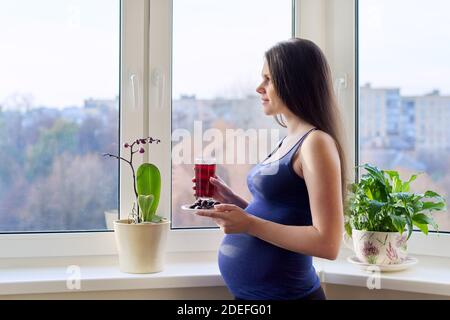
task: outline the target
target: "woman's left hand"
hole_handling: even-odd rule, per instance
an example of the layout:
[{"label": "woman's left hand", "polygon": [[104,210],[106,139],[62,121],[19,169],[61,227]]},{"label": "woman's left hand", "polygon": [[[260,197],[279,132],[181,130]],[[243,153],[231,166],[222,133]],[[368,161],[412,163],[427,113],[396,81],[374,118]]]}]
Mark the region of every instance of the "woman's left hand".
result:
[{"label": "woman's left hand", "polygon": [[196,211],[196,215],[212,218],[225,234],[240,233],[248,233],[250,226],[253,221],[253,217],[247,213],[241,208],[233,204],[220,204],[214,206],[214,211],[208,210],[209,211],[201,210]]}]

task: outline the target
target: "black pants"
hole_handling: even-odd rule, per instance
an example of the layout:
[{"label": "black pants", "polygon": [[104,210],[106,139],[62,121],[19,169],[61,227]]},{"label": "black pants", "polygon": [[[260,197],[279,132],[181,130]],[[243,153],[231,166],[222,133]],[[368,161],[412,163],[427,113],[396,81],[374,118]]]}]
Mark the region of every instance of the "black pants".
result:
[{"label": "black pants", "polygon": [[[300,299],[295,299],[298,301],[318,300],[326,300],[326,297],[322,287],[320,285],[320,287],[308,295]],[[235,300],[243,300],[245,299],[240,299],[235,297],[234,301]]]},{"label": "black pants", "polygon": [[304,301],[309,300],[326,300],[326,297],[322,287],[320,286],[319,288],[308,295],[307,296],[300,299],[297,300],[300,300]]}]

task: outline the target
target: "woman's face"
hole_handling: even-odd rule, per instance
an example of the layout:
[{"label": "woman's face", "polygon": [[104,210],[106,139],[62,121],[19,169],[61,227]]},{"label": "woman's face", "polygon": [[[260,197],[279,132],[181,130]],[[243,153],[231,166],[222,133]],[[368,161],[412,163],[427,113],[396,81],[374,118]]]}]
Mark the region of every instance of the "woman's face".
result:
[{"label": "woman's face", "polygon": [[282,113],[287,107],[283,103],[277,94],[272,81],[269,68],[267,62],[265,62],[263,67],[262,74],[263,79],[261,84],[257,87],[256,91],[261,95],[261,99],[264,110],[265,115],[274,115]]}]

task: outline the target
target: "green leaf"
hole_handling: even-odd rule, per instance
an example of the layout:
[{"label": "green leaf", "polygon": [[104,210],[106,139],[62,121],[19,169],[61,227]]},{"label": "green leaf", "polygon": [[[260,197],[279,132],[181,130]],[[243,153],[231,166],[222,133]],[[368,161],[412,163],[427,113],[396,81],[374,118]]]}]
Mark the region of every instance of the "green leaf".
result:
[{"label": "green leaf", "polygon": [[152,214],[151,213],[151,207],[154,200],[154,196],[152,195],[139,195],[138,198],[138,203],[142,213],[143,221],[145,222],[149,221]]},{"label": "green leaf", "polygon": [[428,191],[425,192],[424,197],[431,198],[437,197],[442,199],[442,196],[437,193],[433,191],[428,190]]},{"label": "green leaf", "polygon": [[439,211],[445,209],[445,203],[443,202],[421,202],[423,203],[422,210],[428,210],[433,211],[431,210]]},{"label": "green leaf", "polygon": [[386,180],[382,171],[381,171],[376,167],[372,166],[368,164],[364,164],[363,167],[369,174],[371,176],[377,181],[383,184],[384,186]]},{"label": "green leaf", "polygon": [[385,204],[385,203],[380,201],[374,200],[369,200],[368,203],[370,206],[371,207],[375,208],[379,210],[381,210]]},{"label": "green leaf", "polygon": [[430,216],[428,216],[424,214],[417,214],[413,216],[413,220],[418,223],[423,224],[427,224],[432,225],[435,230],[438,230],[438,226],[434,219]]},{"label": "green leaf", "polygon": [[414,221],[414,225],[418,227],[425,235],[428,235],[428,225],[426,224],[422,224],[415,222]]},{"label": "green leaf", "polygon": [[403,233],[405,229],[406,224],[406,220],[404,217],[395,215],[390,215],[390,216],[392,223],[396,229],[399,233]]},{"label": "green leaf", "polygon": [[396,198],[400,199],[404,201],[408,201],[413,198],[413,194],[406,192],[395,192],[390,195]]},{"label": "green leaf", "polygon": [[417,173],[416,175],[412,175],[408,181],[404,183],[403,182],[402,190],[400,191],[407,192],[410,190],[410,183],[414,181],[418,177]]},{"label": "green leaf", "polygon": [[413,222],[411,217],[409,215],[407,218],[406,216],[406,221],[408,228],[408,234],[407,239],[409,239],[413,231]]},{"label": "green leaf", "polygon": [[372,200],[374,199],[373,195],[370,189],[371,188],[365,188],[364,191],[367,197]]},{"label": "green leaf", "polygon": [[393,192],[401,192],[403,187],[402,181],[399,178],[395,177],[394,176],[393,183]]},{"label": "green leaf", "polygon": [[415,200],[414,199],[413,205],[414,213],[417,213],[422,211],[423,209],[423,202]]},{"label": "green leaf", "polygon": [[138,169],[136,175],[136,182],[138,195],[154,195],[154,200],[150,209],[150,215],[154,215],[157,209],[159,202],[160,198],[161,184],[161,177],[159,169],[155,165],[148,163],[143,163]]},{"label": "green leaf", "polygon": [[153,215],[151,219],[151,222],[156,223],[160,223],[163,219],[163,218],[157,215]]},{"label": "green leaf", "polygon": [[412,218],[414,222],[421,224],[431,224],[431,219],[427,215],[419,213],[420,214],[415,214]]},{"label": "green leaf", "polygon": [[403,185],[398,172],[396,171],[387,170],[383,170],[384,173],[388,174],[392,181],[393,186],[392,188],[392,192],[400,192],[402,191],[402,187]]},{"label": "green leaf", "polygon": [[407,211],[409,217],[411,217],[415,214],[414,209],[415,208],[411,207],[411,203],[407,203],[406,207],[406,211]]},{"label": "green leaf", "polygon": [[351,237],[352,233],[352,228],[350,223],[349,222],[345,224],[345,230],[347,234]]},{"label": "green leaf", "polygon": [[384,170],[382,171],[389,175],[389,176],[392,180],[394,177],[399,178],[399,173],[396,171],[388,170]]},{"label": "green leaf", "polygon": [[438,226],[434,219],[431,217],[424,214],[417,214],[413,216],[413,220],[416,224],[427,225],[432,225],[433,227],[436,231],[438,230]]}]

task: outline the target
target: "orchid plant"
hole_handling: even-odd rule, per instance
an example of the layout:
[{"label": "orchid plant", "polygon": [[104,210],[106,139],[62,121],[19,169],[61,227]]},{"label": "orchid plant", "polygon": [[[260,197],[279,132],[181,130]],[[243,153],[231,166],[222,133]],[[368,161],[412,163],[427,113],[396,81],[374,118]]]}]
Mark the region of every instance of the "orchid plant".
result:
[{"label": "orchid plant", "polygon": [[127,159],[113,154],[105,153],[104,156],[111,157],[123,161],[129,165],[131,169],[133,180],[133,184],[135,199],[135,204],[132,211],[131,219],[134,223],[149,222],[157,223],[163,221],[163,218],[155,214],[159,203],[161,187],[161,177],[159,169],[154,164],[148,163],[141,164],[136,171],[133,164],[134,156],[137,153],[141,154],[145,153],[145,145],[160,143],[160,140],[149,137],[137,139],[131,143],[124,143],[123,147],[129,150],[129,158]]}]

